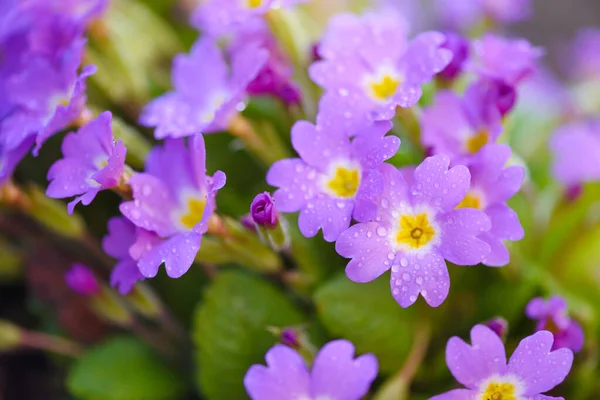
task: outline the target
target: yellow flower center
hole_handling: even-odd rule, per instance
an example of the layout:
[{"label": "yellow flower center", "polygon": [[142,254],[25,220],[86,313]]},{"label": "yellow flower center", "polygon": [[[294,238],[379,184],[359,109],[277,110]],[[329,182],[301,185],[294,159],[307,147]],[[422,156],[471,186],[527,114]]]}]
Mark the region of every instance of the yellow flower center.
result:
[{"label": "yellow flower center", "polygon": [[470,137],[469,138],[466,143],[466,147],[467,151],[473,154],[476,153],[484,146],[488,143],[489,139],[487,132],[481,131],[476,134]]},{"label": "yellow flower center", "polygon": [[480,400],[518,400],[515,394],[515,386],[510,383],[490,383],[487,387]]},{"label": "yellow flower center", "polygon": [[191,230],[201,221],[203,217],[206,204],[206,199],[190,198],[187,203],[187,212],[181,216],[180,221],[182,225]]},{"label": "yellow flower center", "polygon": [[393,77],[387,74],[386,74],[378,81],[372,82],[370,86],[372,92],[372,96],[379,100],[387,100],[396,93],[397,88],[400,84],[400,80]]},{"label": "yellow flower center", "polygon": [[343,167],[337,167],[333,176],[327,183],[327,188],[336,196],[342,198],[352,198],[356,193],[358,189],[360,181],[359,169],[351,169]]},{"label": "yellow flower center", "polygon": [[481,198],[477,195],[470,192],[469,192],[461,202],[456,207],[456,209],[461,208],[467,208],[482,209],[482,202]]},{"label": "yellow flower center", "polygon": [[260,7],[263,5],[263,0],[246,0],[245,3],[247,8],[252,9]]},{"label": "yellow flower center", "polygon": [[406,245],[410,248],[417,249],[424,246],[432,240],[437,233],[430,223],[427,213],[422,213],[417,215],[400,215],[400,229],[396,237],[397,242],[400,244]]}]

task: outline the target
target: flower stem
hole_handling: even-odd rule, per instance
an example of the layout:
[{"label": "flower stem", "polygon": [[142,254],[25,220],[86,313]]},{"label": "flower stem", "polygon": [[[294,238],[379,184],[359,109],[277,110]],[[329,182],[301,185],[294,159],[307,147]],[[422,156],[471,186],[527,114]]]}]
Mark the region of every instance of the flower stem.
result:
[{"label": "flower stem", "polygon": [[67,339],[39,332],[29,331],[22,331],[21,342],[22,346],[51,352],[75,358],[79,357],[83,351],[82,346],[77,343]]}]

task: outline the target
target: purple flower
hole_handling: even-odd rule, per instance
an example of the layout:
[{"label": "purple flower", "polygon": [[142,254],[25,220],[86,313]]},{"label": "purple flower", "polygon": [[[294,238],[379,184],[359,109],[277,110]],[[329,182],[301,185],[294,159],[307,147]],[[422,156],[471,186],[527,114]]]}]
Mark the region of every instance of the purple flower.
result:
[{"label": "purple flower", "polygon": [[584,343],[584,335],[583,330],[579,324],[568,316],[567,311],[567,304],[565,300],[559,296],[553,296],[546,300],[539,297],[531,300],[526,307],[525,313],[530,319],[537,320],[536,331],[545,330],[550,331],[554,336],[553,350],[564,348],[570,349],[575,353],[579,352],[582,348]]},{"label": "purple flower", "polygon": [[526,39],[507,39],[488,33],[481,39],[474,41],[474,55],[471,67],[476,71],[485,77],[498,79],[504,81],[508,84],[515,86],[537,70],[537,61],[544,53],[543,49],[537,47],[533,47]]},{"label": "purple flower", "polygon": [[486,326],[478,325],[471,330],[471,346],[456,336],[449,340],[446,349],[446,361],[449,369],[458,382],[465,386],[465,389],[455,389],[440,395],[432,397],[431,400],[509,399],[556,400],[561,399],[540,394],[550,390],[562,382],[569,373],[573,359],[573,353],[567,349],[552,351],[553,337],[551,333],[546,331],[538,332],[522,340],[515,350],[507,363],[504,345],[498,336]]},{"label": "purple flower", "polygon": [[321,228],[326,241],[334,241],[350,224],[352,218],[361,221],[367,221],[375,215],[376,208],[374,200],[383,188],[383,179],[378,169],[381,164],[397,152],[400,142],[398,138],[392,136],[384,137],[391,127],[390,123],[384,121],[373,123],[352,141],[348,137],[348,133],[322,110],[317,126],[305,121],[298,121],[292,129],[292,143],[301,158],[284,159],[276,162],[267,173],[267,183],[280,188],[273,195],[279,211],[284,212],[300,212],[298,222],[300,230],[305,237],[313,237]]},{"label": "purple flower", "polygon": [[253,221],[258,225],[272,228],[276,226],[278,222],[278,217],[277,210],[275,207],[274,201],[269,192],[266,192],[256,195],[251,204],[250,210]]},{"label": "purple flower", "polygon": [[363,120],[388,120],[393,117],[397,106],[410,107],[420,99],[422,93],[421,85],[429,81],[447,66],[453,54],[442,46],[446,39],[443,34],[436,32],[424,32],[408,43],[406,36],[406,25],[398,15],[392,12],[382,14],[367,14],[361,17],[350,14],[341,14],[332,19],[319,47],[319,53],[323,59],[314,63],[309,70],[310,76],[316,83],[325,88],[328,95],[337,97],[334,102],[347,118],[346,125],[349,127]]},{"label": "purple flower", "polygon": [[572,77],[580,79],[600,78],[600,28],[587,28],[579,31],[575,40],[572,46],[572,52],[571,57],[567,57],[568,62],[565,62],[565,66]]},{"label": "purple flower", "polygon": [[220,36],[238,28],[258,17],[262,16],[272,8],[289,7],[298,3],[304,2],[307,0],[207,0],[195,10],[191,18],[191,22],[194,27],[213,36]]},{"label": "purple flower", "polygon": [[81,264],[75,264],[65,273],[65,280],[68,286],[74,291],[83,296],[90,297],[99,294],[101,289],[99,284],[93,272],[87,267]]},{"label": "purple flower", "polygon": [[112,114],[106,110],[96,118],[83,126],[77,132],[66,135],[62,144],[62,151],[64,158],[57,161],[53,164],[48,173],[49,184],[46,194],[52,198],[63,198],[77,196],[68,206],[69,213],[73,213],[74,207],[80,202],[87,206],[92,202],[98,192],[118,185],[125,165],[126,148],[121,141],[115,142],[111,126]]},{"label": "purple flower", "polygon": [[500,317],[496,317],[489,320],[485,323],[485,326],[492,330],[496,335],[503,339],[507,336],[508,330],[508,323],[505,318]]},{"label": "purple flower", "polygon": [[476,153],[488,143],[496,141],[503,129],[499,112],[494,101],[496,97],[490,96],[482,96],[482,92],[476,83],[468,88],[463,98],[459,98],[455,92],[450,90],[442,90],[437,93],[431,106],[424,109],[421,119],[422,128],[421,139],[424,146],[431,149],[433,154],[445,154],[451,157],[456,163],[462,163],[465,157]]},{"label": "purple flower", "polygon": [[490,252],[490,246],[478,236],[489,231],[491,227],[490,219],[481,211],[470,208],[455,209],[464,198],[469,188],[470,176],[467,167],[461,165],[448,169],[450,161],[447,156],[439,155],[427,158],[415,169],[412,184],[407,183],[399,170],[385,163],[381,168],[385,181],[384,190],[379,199],[376,218],[371,222],[354,225],[341,234],[336,243],[336,252],[347,258],[352,258],[346,268],[346,274],[351,280],[359,283],[372,281],[391,268],[391,288],[393,297],[403,308],[412,305],[420,293],[429,305],[436,307],[443,303],[448,294],[450,282],[445,259],[457,265],[474,265],[483,261]]},{"label": "purple flower", "polygon": [[249,369],[244,378],[244,385],[249,395],[252,400],[279,400],[314,399],[359,400],[368,393],[371,384],[377,375],[378,365],[376,358],[370,354],[363,355],[354,359],[354,346],[346,340],[335,340],[325,345],[318,353],[310,371],[302,358],[295,350],[283,345],[276,345],[267,352],[266,357],[267,366],[259,365],[254,365]]},{"label": "purple flower", "polygon": [[278,97],[286,104],[290,105],[299,103],[301,98],[301,94],[300,90],[291,80],[293,73],[293,69],[286,57],[279,48],[278,44],[265,22],[259,19],[256,19],[244,25],[236,31],[228,52],[234,58],[236,53],[244,52],[249,46],[254,52],[258,48],[267,50],[269,55],[267,61],[257,75],[248,85],[246,89],[247,93],[251,95],[272,95]]},{"label": "purple flower", "polygon": [[504,266],[510,261],[510,255],[504,244],[505,240],[517,241],[523,238],[524,232],[517,214],[505,202],[519,191],[525,174],[524,168],[520,166],[504,167],[511,155],[511,150],[509,146],[500,144],[491,144],[485,146],[467,162],[471,177],[471,184],[466,196],[458,206],[458,208],[468,207],[478,209],[486,213],[491,221],[491,229],[487,232],[482,233],[479,238],[489,244],[491,251],[482,261],[485,265],[494,266]]},{"label": "purple flower", "polygon": [[115,217],[108,220],[108,234],[103,238],[102,245],[105,252],[112,257],[118,260],[110,276],[110,283],[112,287],[117,287],[122,296],[129,293],[136,283],[145,279],[138,269],[137,262],[139,259],[161,241],[157,235],[137,227],[128,220],[121,217]]},{"label": "purple flower", "polygon": [[163,240],[145,254],[131,255],[137,260],[140,271],[145,277],[154,277],[163,262],[169,277],[176,278],[181,277],[190,267],[199,249],[202,236],[206,231],[208,220],[215,208],[215,197],[218,191],[225,183],[225,174],[218,170],[213,177],[206,176],[206,155],[203,135],[196,135],[189,139],[187,149],[184,139],[168,139],[162,147],[155,147],[148,156],[146,163],[146,172],[133,175],[130,182],[135,200],[122,203],[120,209],[124,216],[138,227],[156,234]]},{"label": "purple flower", "polygon": [[559,127],[552,136],[550,142],[550,148],[553,154],[553,161],[552,170],[553,174],[558,181],[566,185],[576,185],[587,182],[593,182],[600,181],[600,138],[600,120],[595,120],[591,121],[575,122]]},{"label": "purple flower", "polygon": [[450,62],[438,75],[440,77],[447,80],[453,80],[463,71],[463,65],[467,59],[469,54],[469,42],[462,35],[452,32],[445,32],[446,39],[441,47],[447,49],[452,52],[452,58]]},{"label": "purple flower", "polygon": [[162,139],[168,137],[176,138],[201,133],[212,133],[225,129],[236,112],[236,106],[242,100],[248,85],[257,75],[266,61],[268,54],[265,50],[250,46],[234,55],[229,69],[221,50],[212,38],[201,38],[193,47],[189,55],[180,54],[174,58],[172,77],[175,90],[152,101],[144,109],[140,117],[140,124],[155,128],[155,138]]}]

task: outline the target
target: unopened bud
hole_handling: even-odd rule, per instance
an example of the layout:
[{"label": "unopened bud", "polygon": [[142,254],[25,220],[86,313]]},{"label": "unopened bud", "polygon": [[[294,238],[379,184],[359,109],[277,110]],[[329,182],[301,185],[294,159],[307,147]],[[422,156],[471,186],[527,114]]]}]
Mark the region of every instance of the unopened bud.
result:
[{"label": "unopened bud", "polygon": [[508,322],[504,318],[500,317],[496,317],[486,321],[485,325],[497,334],[500,338],[504,340],[508,333]]},{"label": "unopened bud", "polygon": [[98,295],[101,290],[101,288],[93,272],[87,267],[81,264],[75,264],[65,273],[65,280],[68,286],[74,291],[82,296],[91,297]]}]

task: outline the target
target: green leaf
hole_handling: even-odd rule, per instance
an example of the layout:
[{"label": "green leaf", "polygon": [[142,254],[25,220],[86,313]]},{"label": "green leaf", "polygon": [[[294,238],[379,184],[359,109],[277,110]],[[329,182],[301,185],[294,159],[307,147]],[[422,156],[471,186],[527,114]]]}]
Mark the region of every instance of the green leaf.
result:
[{"label": "green leaf", "polygon": [[377,356],[380,366],[380,371],[389,373],[397,371],[402,365],[412,346],[415,316],[414,307],[410,309],[402,309],[391,296],[389,284],[389,276],[386,274],[375,281],[365,284],[354,283],[344,276],[334,279],[322,287],[316,292],[315,299],[319,316],[325,326],[332,335],[346,338],[354,343],[358,353],[364,353],[371,352]]},{"label": "green leaf", "polygon": [[175,399],[183,393],[185,389],[184,383],[175,373],[171,367],[164,362],[146,345],[131,337],[118,337],[105,342],[100,346],[85,353],[71,368],[67,381],[67,386],[70,392],[80,400],[170,400]]},{"label": "green leaf", "polygon": [[197,383],[204,396],[210,400],[226,400],[247,398],[243,385],[243,378],[250,365],[264,362],[265,353],[276,341],[276,337],[266,329],[273,326],[280,327],[296,325],[306,320],[301,312],[276,288],[258,278],[239,272],[224,272],[218,276],[206,293],[204,301],[197,309],[192,336],[197,347],[196,359],[198,364]]}]

